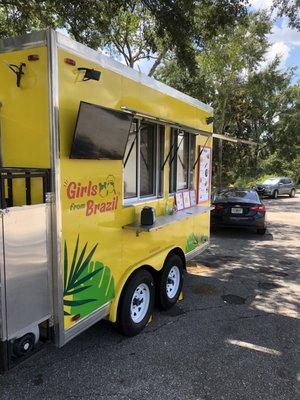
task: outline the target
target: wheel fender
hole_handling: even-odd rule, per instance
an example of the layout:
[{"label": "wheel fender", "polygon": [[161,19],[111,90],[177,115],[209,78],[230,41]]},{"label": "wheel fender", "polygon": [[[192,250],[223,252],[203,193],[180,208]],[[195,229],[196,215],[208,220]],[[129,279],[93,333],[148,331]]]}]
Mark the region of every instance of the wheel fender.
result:
[{"label": "wheel fender", "polygon": [[178,247],[174,248],[168,248],[164,251],[162,251],[157,254],[145,259],[139,263],[134,265],[127,269],[117,283],[115,292],[115,296],[111,303],[110,310],[108,318],[110,322],[116,322],[117,318],[118,306],[121,295],[124,287],[129,279],[133,273],[139,269],[145,268],[155,275],[155,273],[163,268],[165,261],[169,255],[173,252],[179,255],[185,257],[182,249]]},{"label": "wheel fender", "polygon": [[186,269],[186,259],[185,254],[181,248],[179,247],[175,247],[177,248],[173,248],[167,255],[164,261],[164,266],[167,260],[172,254],[176,254],[177,255],[181,258],[183,262],[183,267],[185,271]]}]

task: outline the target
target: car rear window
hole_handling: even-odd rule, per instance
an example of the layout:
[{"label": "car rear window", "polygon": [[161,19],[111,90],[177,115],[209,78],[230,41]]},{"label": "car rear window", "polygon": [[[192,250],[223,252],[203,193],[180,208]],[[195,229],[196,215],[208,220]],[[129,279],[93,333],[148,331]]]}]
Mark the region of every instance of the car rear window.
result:
[{"label": "car rear window", "polygon": [[237,199],[239,198],[244,200],[254,201],[258,201],[259,203],[259,198],[257,193],[253,191],[231,190],[230,191],[226,191],[216,194],[214,200],[216,202],[227,201],[231,199]]},{"label": "car rear window", "polygon": [[267,185],[270,184],[268,185],[276,184],[278,183],[280,179],[278,178],[270,178],[266,180],[262,183]]}]

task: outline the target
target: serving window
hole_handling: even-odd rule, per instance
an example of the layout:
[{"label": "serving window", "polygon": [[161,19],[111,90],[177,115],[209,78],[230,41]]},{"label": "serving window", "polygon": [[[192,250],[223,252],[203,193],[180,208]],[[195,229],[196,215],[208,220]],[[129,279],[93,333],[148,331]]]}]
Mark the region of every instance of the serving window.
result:
[{"label": "serving window", "polygon": [[140,200],[146,198],[159,197],[162,193],[162,170],[161,168],[163,156],[164,134],[164,127],[159,125],[143,121],[136,120],[132,123],[125,152],[124,161],[124,199],[128,201]]},{"label": "serving window", "polygon": [[189,132],[176,128],[172,128],[171,133],[170,165],[169,193],[174,193],[177,191],[187,189],[194,189],[194,171],[193,167],[195,160],[195,154],[196,136]]}]

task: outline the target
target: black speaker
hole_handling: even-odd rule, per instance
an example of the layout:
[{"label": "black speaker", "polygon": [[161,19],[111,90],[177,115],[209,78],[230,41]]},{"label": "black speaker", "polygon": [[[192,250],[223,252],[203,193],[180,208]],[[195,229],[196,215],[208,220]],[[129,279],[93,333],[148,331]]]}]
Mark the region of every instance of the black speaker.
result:
[{"label": "black speaker", "polygon": [[154,224],[156,220],[155,209],[152,207],[144,207],[141,212],[141,225],[152,225]]}]

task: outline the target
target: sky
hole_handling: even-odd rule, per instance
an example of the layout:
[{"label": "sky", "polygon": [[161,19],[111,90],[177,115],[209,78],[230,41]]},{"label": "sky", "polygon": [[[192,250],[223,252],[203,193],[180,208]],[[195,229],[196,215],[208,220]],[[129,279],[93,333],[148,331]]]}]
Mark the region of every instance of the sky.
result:
[{"label": "sky", "polygon": [[[281,59],[280,68],[285,69],[294,66],[298,67],[295,73],[294,82],[300,81],[300,32],[296,30],[292,29],[288,26],[288,19],[284,17],[285,18],[274,18],[274,24],[271,33],[268,37],[270,43],[270,47],[265,57],[265,61],[261,65],[262,68],[274,59],[278,55]],[[270,11],[273,1],[271,0],[250,0],[250,10],[256,11],[263,10]],[[152,65],[152,61],[142,60],[137,67],[143,72],[147,74]]]},{"label": "sky", "polygon": [[[270,47],[266,55],[266,60],[264,65],[274,59],[277,53],[281,58],[281,68],[286,68],[296,66],[297,70],[295,74],[294,82],[300,79],[300,32],[294,29],[291,29],[288,25],[288,19],[284,17],[275,19],[272,31],[268,38],[270,43]],[[269,11],[272,5],[272,0],[251,0],[251,8],[256,11],[264,9]]]}]

